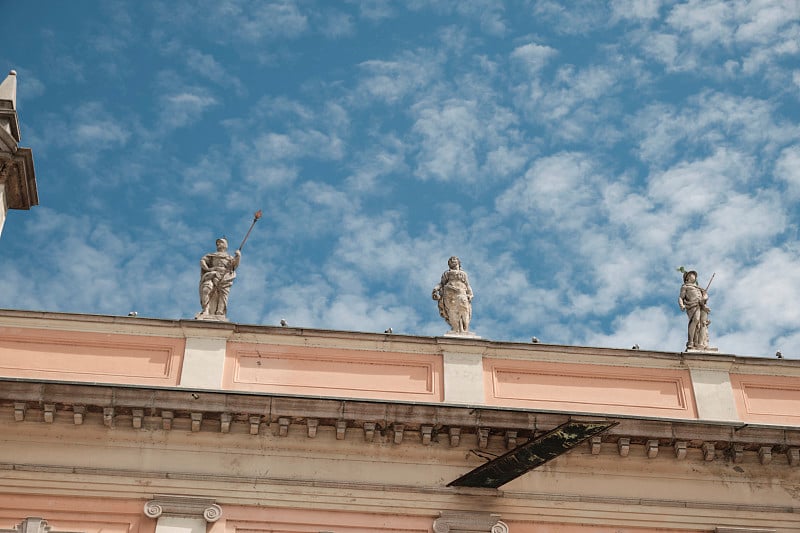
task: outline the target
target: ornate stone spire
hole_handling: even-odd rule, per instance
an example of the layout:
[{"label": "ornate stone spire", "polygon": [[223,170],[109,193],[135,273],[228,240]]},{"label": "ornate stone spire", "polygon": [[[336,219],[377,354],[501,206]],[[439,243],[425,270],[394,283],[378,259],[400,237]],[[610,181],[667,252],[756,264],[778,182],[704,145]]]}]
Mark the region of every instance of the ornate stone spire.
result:
[{"label": "ornate stone spire", "polygon": [[16,109],[16,71],[11,70],[8,76],[0,85],[0,100],[6,100],[11,101],[12,109]]},{"label": "ornate stone spire", "polygon": [[20,131],[16,108],[17,82],[16,72],[13,69],[0,85],[0,233],[2,231],[8,209],[21,209],[26,210],[33,206],[38,204],[38,194],[31,149],[20,147]]},{"label": "ornate stone spire", "polygon": [[[17,78],[16,71],[11,70],[6,78],[0,85],[0,127],[14,139],[15,143],[14,148],[16,148],[16,143],[19,143],[20,139],[19,127],[16,110]],[[2,139],[0,139],[0,147],[4,144],[8,144]],[[4,147],[10,149],[12,147]]]}]

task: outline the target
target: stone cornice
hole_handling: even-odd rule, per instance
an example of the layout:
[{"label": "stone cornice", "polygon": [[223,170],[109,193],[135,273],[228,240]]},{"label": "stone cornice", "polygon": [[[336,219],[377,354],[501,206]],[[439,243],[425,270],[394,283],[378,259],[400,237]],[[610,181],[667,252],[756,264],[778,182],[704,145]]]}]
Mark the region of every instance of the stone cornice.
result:
[{"label": "stone cornice", "polygon": [[235,432],[256,435],[269,431],[280,437],[302,434],[314,439],[320,427],[334,427],[337,440],[354,437],[362,442],[374,442],[381,439],[395,444],[457,447],[466,436],[477,439],[478,448],[487,448],[490,438],[510,449],[567,421],[612,421],[618,425],[587,443],[592,454],[611,453],[624,457],[641,448],[649,459],[664,453],[682,461],[689,451],[707,461],[725,458],[739,463],[746,455],[756,455],[762,464],[800,465],[800,428],[780,426],[597,415],[565,412],[383,401],[375,401],[163,388],[84,384],[0,378],[0,413],[5,410],[16,422],[37,422],[45,424],[102,425],[119,430],[155,429],[231,433],[233,425],[240,429]]}]

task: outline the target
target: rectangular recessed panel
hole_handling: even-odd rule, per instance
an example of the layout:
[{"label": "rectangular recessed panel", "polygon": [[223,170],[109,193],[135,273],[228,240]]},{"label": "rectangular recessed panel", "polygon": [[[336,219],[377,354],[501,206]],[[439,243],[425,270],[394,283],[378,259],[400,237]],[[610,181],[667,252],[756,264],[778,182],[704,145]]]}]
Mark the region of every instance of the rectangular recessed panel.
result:
[{"label": "rectangular recessed panel", "polygon": [[688,371],[664,369],[617,367],[601,365],[571,364],[532,362],[511,362],[499,360],[489,360],[486,364],[488,402],[494,405],[605,413],[632,414],[695,418],[696,414]]},{"label": "rectangular recessed panel", "polygon": [[368,512],[351,512],[339,509],[331,510],[314,509],[309,506],[299,509],[273,507],[266,509],[253,506],[248,507],[229,505],[224,508],[224,533],[231,533],[372,533],[428,533],[433,520],[430,516],[386,513],[379,510],[372,510]]},{"label": "rectangular recessed panel", "polygon": [[411,398],[439,401],[441,392],[441,358],[429,355],[358,351],[322,348],[272,347],[255,351],[241,347],[236,349],[231,358],[230,379],[226,378],[226,386],[235,389],[304,394],[332,394],[341,396],[384,399]]},{"label": "rectangular recessed panel", "polygon": [[136,384],[152,384],[175,385],[178,380],[177,375],[183,355],[184,339],[179,339],[82,332],[70,332],[13,328],[0,328],[0,376]]},{"label": "rectangular recessed panel", "polygon": [[740,416],[743,421],[795,425],[800,424],[800,377],[770,376],[742,375],[731,374],[731,382]]}]

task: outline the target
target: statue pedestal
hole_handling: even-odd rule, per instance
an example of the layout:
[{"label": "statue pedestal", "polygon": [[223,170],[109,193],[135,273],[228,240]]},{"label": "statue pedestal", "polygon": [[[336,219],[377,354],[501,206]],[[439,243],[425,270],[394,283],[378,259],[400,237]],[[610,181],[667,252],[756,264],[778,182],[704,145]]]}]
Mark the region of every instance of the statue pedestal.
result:
[{"label": "statue pedestal", "polygon": [[224,315],[219,315],[205,314],[201,312],[195,315],[195,320],[211,321],[220,322],[229,322],[229,319]]},{"label": "statue pedestal", "polygon": [[714,347],[706,347],[702,348],[687,348],[685,349],[685,353],[716,353],[718,352],[718,348]]},{"label": "statue pedestal", "polygon": [[452,330],[444,334],[444,337],[459,338],[477,339],[481,339],[481,337],[472,332],[456,332]]}]

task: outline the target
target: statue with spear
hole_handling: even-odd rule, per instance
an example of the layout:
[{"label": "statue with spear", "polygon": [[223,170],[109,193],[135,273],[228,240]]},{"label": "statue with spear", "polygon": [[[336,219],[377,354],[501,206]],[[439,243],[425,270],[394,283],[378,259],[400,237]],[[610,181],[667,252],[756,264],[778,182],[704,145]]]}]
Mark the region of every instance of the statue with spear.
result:
[{"label": "statue with spear", "polygon": [[677,269],[683,274],[683,283],[679,296],[679,308],[687,313],[689,319],[687,331],[687,340],[686,347],[687,351],[701,351],[708,352],[718,350],[709,346],[708,326],[711,322],[708,316],[711,311],[707,304],[708,300],[708,290],[714,278],[714,272],[704,290],[697,282],[698,273],[694,270],[686,271],[682,266]]},{"label": "statue with spear", "polygon": [[201,310],[194,318],[200,320],[227,321],[227,306],[230,289],[236,276],[235,271],[240,262],[242,250],[255,224],[262,217],[262,213],[259,209],[254,215],[253,221],[242,242],[233,256],[227,253],[229,243],[225,237],[217,238],[216,243],[216,251],[203,256],[200,262],[201,272],[199,287]]}]

